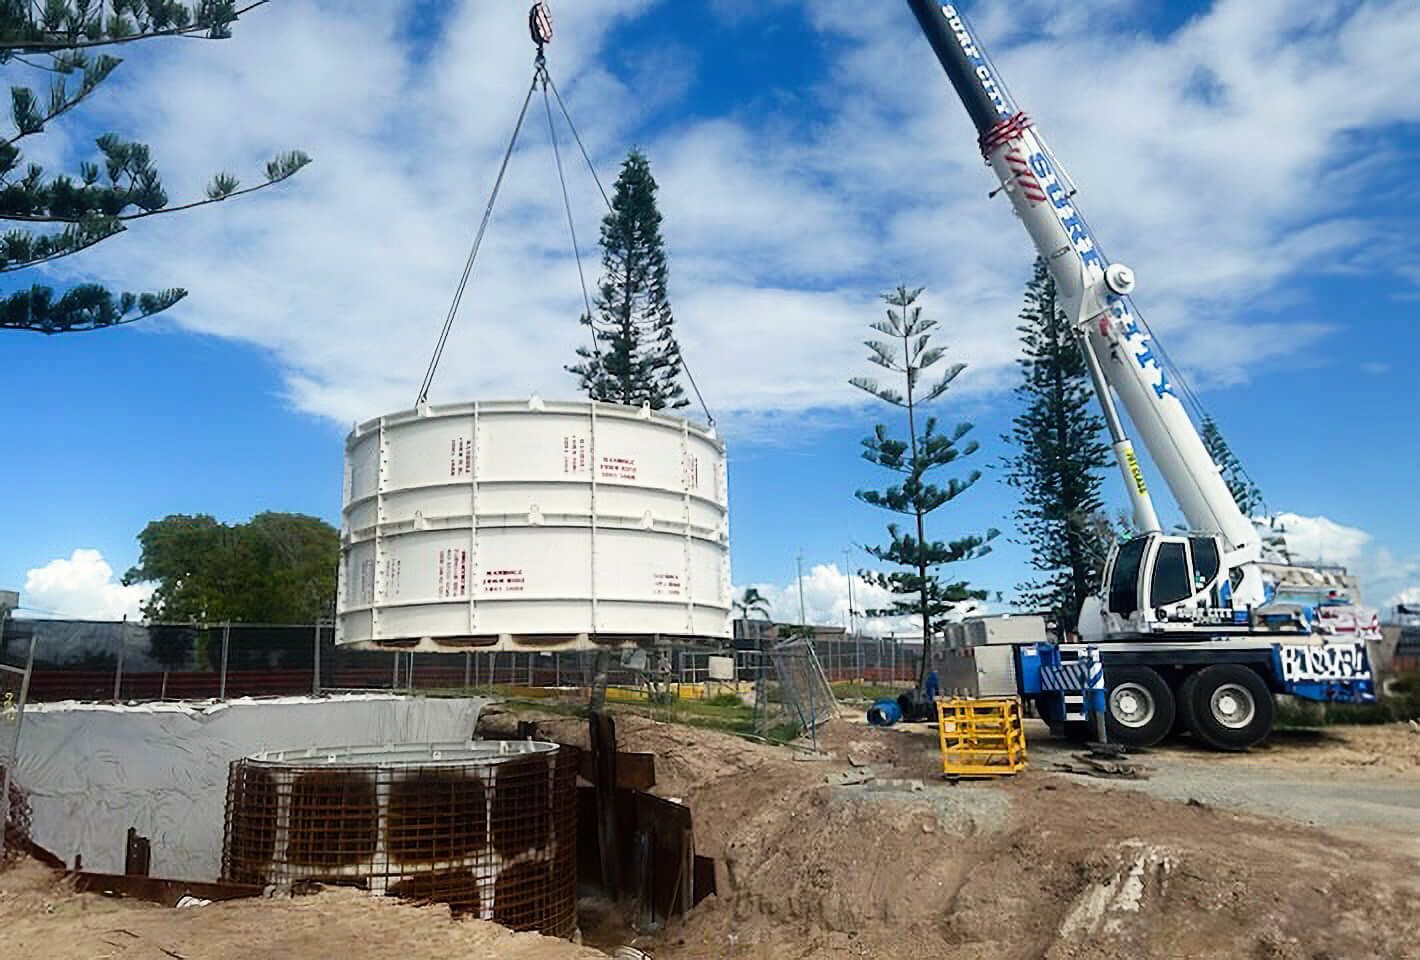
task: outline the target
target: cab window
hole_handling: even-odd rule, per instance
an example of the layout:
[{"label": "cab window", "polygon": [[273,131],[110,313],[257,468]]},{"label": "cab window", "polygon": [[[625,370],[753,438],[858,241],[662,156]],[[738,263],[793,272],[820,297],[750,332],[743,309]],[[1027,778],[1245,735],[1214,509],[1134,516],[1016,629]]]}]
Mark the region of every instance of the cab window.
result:
[{"label": "cab window", "polygon": [[1220,559],[1216,541],[1211,538],[1190,538],[1190,542],[1195,576],[1200,589],[1210,583],[1217,575],[1220,565]]},{"label": "cab window", "polygon": [[1155,563],[1150,596],[1150,607],[1158,607],[1184,600],[1191,596],[1193,592],[1184,542],[1165,542],[1160,543]]},{"label": "cab window", "polygon": [[1110,612],[1124,616],[1132,615],[1138,608],[1138,576],[1143,553],[1148,542],[1147,538],[1139,538],[1125,543],[1118,549],[1110,583],[1109,600],[1109,608]]}]

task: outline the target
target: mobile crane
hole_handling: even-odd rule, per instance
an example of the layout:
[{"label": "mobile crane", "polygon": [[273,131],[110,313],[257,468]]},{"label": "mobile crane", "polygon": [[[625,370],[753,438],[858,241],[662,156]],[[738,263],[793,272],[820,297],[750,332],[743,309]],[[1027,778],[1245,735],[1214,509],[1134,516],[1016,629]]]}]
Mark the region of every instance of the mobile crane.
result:
[{"label": "mobile crane", "polygon": [[[1136,283],[1133,270],[1107,259],[1079,207],[1076,187],[1028,115],[1019,110],[970,25],[955,5],[925,0],[907,1],[978,132],[982,153],[1050,271],[1061,307],[1077,336],[1127,489],[1136,536],[1111,549],[1098,594],[1085,601],[1074,643],[1046,640],[1044,620],[987,618],[952,629],[938,665],[944,689],[986,695],[1016,692],[1032,702],[1045,721],[1066,731],[1092,717],[1086,662],[1104,666],[1104,717],[1111,741],[1148,747],[1179,728],[1216,749],[1242,750],[1264,739],[1272,727],[1274,692],[1310,699],[1359,702],[1375,699],[1365,642],[1322,633],[1313,608],[1277,602],[1263,574],[1261,537],[1235,501],[1177,394],[1178,384],[1131,299]],[[1189,525],[1187,535],[1164,532],[1115,400],[1123,409]]]}]

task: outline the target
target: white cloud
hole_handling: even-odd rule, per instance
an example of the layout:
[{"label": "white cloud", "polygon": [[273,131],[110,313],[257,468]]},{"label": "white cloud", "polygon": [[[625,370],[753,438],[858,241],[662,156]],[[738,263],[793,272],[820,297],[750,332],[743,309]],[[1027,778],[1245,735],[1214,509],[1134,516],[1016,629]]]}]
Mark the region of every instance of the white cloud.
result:
[{"label": "white cloud", "polygon": [[1390,608],[1397,604],[1420,604],[1420,554],[1399,557],[1387,548],[1379,548],[1369,558],[1362,574],[1370,579],[1363,581],[1368,596],[1381,603],[1384,608]]},{"label": "white cloud", "polygon": [[[1342,565],[1361,580],[1362,602],[1385,612],[1400,603],[1420,605],[1420,555],[1399,558],[1391,550],[1376,544],[1372,533],[1324,517],[1284,513],[1279,516],[1295,564]],[[815,564],[803,573],[804,612],[809,623],[817,625],[848,625],[849,577],[838,564]],[[920,636],[920,626],[910,618],[865,618],[861,611],[886,608],[891,602],[891,594],[855,575],[852,590],[858,629],[867,636]],[[740,597],[745,587],[754,587],[769,602],[772,620],[782,623],[800,623],[798,579],[783,583],[757,582],[736,587],[735,595]],[[960,612],[961,616],[988,614],[993,610],[990,604],[974,604]]]},{"label": "white cloud", "polygon": [[21,599],[24,608],[70,619],[114,621],[127,617],[134,621],[141,619],[140,607],[153,593],[154,587],[148,584],[124,585],[115,581],[113,569],[98,550],[76,548],[69,559],[57,558],[42,566],[28,571]]},{"label": "white cloud", "polygon": [[[199,190],[209,173],[236,162],[248,170],[276,147],[304,146],[318,162],[294,181],[264,195],[153,225],[54,266],[56,272],[91,270],[139,289],[185,283],[194,293],[171,317],[183,328],[243,340],[270,350],[296,408],[347,423],[411,405],[532,67],[523,19],[506,5],[463,0],[435,23],[436,37],[409,41],[417,4],[292,0],[246,18],[230,43],[155,44],[133,51],[120,74],[123,97],[96,101],[97,117],[152,143],[175,196]],[[751,418],[857,403],[844,381],[866,369],[859,340],[878,311],[875,293],[899,282],[926,283],[954,356],[973,365],[962,389],[988,391],[1004,384],[1016,351],[1014,321],[1032,250],[981,166],[969,124],[908,13],[894,4],[799,7],[831,58],[819,84],[766,99],[763,115],[677,118],[667,104],[693,83],[697,64],[679,55],[669,82],[634,65],[655,50],[617,48],[614,30],[665,0],[591,0],[562,8],[550,63],[606,180],[629,141],[647,148],[662,187],[674,298],[687,355],[715,413]],[[985,10],[978,25],[1014,89],[1068,164],[1103,240],[1140,273],[1141,301],[1175,355],[1203,382],[1239,382],[1267,362],[1300,355],[1332,333],[1330,319],[1280,293],[1292,280],[1319,272],[1387,269],[1362,255],[1386,225],[1352,218],[1349,203],[1385,179],[1355,174],[1386,159],[1383,132],[1420,117],[1419,6],[1400,0],[1302,6],[1277,0],[1222,0],[1166,37],[1129,27],[1132,3],[1116,0],[1096,14],[1056,0],[1033,0],[1029,18]],[[432,397],[436,400],[573,393],[563,367],[582,340],[580,296],[538,97]],[[593,270],[600,197],[565,149],[577,217]],[[731,20],[750,10],[741,0],[716,0]],[[1355,137],[1381,143],[1358,162]]]},{"label": "white cloud", "polygon": [[1403,590],[1393,595],[1387,603],[1387,606],[1403,605],[1412,606],[1420,606],[1420,584]]},{"label": "white cloud", "polygon": [[1377,543],[1374,535],[1368,531],[1334,521],[1324,516],[1307,516],[1283,512],[1277,516],[1294,563],[1301,565],[1318,564],[1343,566],[1360,580],[1363,599],[1369,605],[1388,609],[1399,603],[1420,603],[1420,555],[1398,556],[1390,549]]},{"label": "white cloud", "polygon": [[[838,564],[815,564],[802,577],[804,618],[812,625],[849,625],[850,577]],[[856,573],[852,578],[851,593],[857,631],[868,636],[921,636],[920,623],[909,617],[866,617],[864,611],[888,608],[892,602],[892,596],[886,589],[869,583]],[[801,623],[799,583],[797,579],[787,584],[760,583],[751,585],[769,602],[771,619],[781,623]],[[960,612],[962,616],[987,611],[984,605],[971,604]],[[736,596],[742,595],[743,588],[737,588]]]},{"label": "white cloud", "polygon": [[1338,523],[1324,516],[1307,517],[1292,513],[1281,513],[1275,518],[1284,531],[1283,535],[1294,562],[1301,564],[1310,563],[1337,564],[1351,567],[1361,560],[1366,549],[1374,538],[1366,531]]}]

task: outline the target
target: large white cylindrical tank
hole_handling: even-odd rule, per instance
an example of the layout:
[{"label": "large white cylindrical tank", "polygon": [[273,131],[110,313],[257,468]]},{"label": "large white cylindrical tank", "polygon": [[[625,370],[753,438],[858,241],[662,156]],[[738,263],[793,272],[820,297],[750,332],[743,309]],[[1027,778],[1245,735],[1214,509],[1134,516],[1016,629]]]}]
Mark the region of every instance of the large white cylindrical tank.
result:
[{"label": "large white cylindrical tank", "polygon": [[660,412],[592,402],[547,402],[529,401],[467,403],[396,413],[357,426],[347,439],[341,560],[337,607],[337,643],[438,651],[478,649],[563,649],[655,640],[720,640],[730,638],[731,601],[725,449],[714,430]]}]

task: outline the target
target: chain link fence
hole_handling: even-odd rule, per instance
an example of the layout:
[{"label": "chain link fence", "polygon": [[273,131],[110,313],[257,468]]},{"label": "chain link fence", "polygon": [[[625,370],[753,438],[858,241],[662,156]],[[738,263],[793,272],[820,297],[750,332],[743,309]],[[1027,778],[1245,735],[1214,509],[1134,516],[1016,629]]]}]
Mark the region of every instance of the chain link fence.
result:
[{"label": "chain link fence", "polygon": [[[29,702],[191,700],[378,690],[430,692],[498,688],[562,688],[590,686],[594,670],[595,652],[471,651],[460,655],[356,650],[334,646],[334,625],[188,624],[149,624],[63,620],[6,620],[0,630],[0,662],[22,663],[33,639],[36,660],[29,690]],[[710,684],[710,657],[734,656],[737,681],[752,683],[773,666],[764,657],[780,641],[738,640],[734,649],[664,648],[645,652],[645,656],[614,659],[609,682],[617,686],[643,686],[649,673],[664,684]],[[826,681],[836,683],[889,684],[910,682],[916,678],[921,649],[888,637],[796,641],[812,652]]]}]

